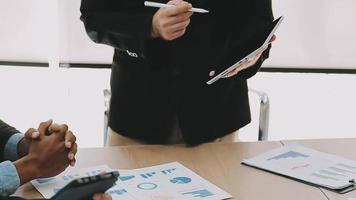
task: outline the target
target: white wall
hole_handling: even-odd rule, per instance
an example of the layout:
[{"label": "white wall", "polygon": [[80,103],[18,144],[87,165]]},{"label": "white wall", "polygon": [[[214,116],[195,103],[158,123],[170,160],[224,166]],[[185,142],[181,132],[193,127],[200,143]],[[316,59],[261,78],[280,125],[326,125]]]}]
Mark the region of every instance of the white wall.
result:
[{"label": "white wall", "polygon": [[[80,147],[98,147],[103,145],[103,118],[104,106],[103,89],[109,88],[110,70],[64,69],[55,70],[47,68],[28,68],[6,67],[1,66],[0,71],[0,90],[2,94],[0,101],[0,118],[14,125],[21,131],[25,131],[31,127],[36,127],[40,121],[51,118],[60,123],[63,122],[68,124],[78,137],[78,143]],[[294,139],[337,138],[345,138],[356,137],[355,115],[356,111],[356,94],[353,89],[356,84],[356,75],[299,74],[269,73],[259,73],[249,81],[250,87],[267,92],[269,96],[271,106],[269,136],[269,140]],[[251,104],[253,119],[252,123],[240,131],[242,141],[253,141],[257,140],[259,109],[257,96],[251,95]]]},{"label": "white wall", "polygon": [[[355,90],[356,82],[356,75],[320,74],[286,73],[259,73],[249,81],[249,86],[253,88],[257,88],[265,92],[269,95],[271,108],[270,117],[269,140],[292,139],[305,139],[328,138],[345,138],[356,137],[356,128],[355,124],[356,108],[355,104],[356,100],[356,94]],[[241,131],[244,139],[249,140],[255,136],[255,130],[248,127]],[[255,115],[259,113],[254,112]]]},{"label": "white wall", "polygon": [[103,145],[104,103],[103,90],[109,88],[109,84],[110,70],[84,69],[64,69],[9,67],[0,66],[0,89],[1,93],[0,104],[0,118],[14,126],[23,132],[32,127],[37,128],[39,122],[51,119],[58,123],[66,123],[77,136],[79,147],[98,147]]}]

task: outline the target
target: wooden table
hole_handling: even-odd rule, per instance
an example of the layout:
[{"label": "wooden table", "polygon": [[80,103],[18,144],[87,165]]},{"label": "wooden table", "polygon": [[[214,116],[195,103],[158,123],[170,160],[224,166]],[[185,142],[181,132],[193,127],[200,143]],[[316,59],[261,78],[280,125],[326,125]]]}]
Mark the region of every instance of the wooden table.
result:
[{"label": "wooden table", "polygon": [[[271,149],[282,146],[282,142],[263,142],[241,143],[229,143],[205,144],[198,147],[190,148],[179,146],[142,146],[120,147],[101,148],[91,149],[80,149],[77,156],[77,168],[81,168],[104,164],[108,165],[112,168],[129,169],[145,167],[176,161],[181,163],[205,178],[233,195],[233,199],[244,200],[259,200],[263,199],[270,200],[286,199],[291,200],[311,199],[312,200],[327,200],[323,190],[295,181],[265,172],[239,164],[243,159],[257,155]],[[28,198],[40,198],[40,195],[31,184],[26,184],[17,191],[16,195]],[[352,148],[350,148],[350,155],[352,155]],[[354,158],[356,157],[354,152]]]}]

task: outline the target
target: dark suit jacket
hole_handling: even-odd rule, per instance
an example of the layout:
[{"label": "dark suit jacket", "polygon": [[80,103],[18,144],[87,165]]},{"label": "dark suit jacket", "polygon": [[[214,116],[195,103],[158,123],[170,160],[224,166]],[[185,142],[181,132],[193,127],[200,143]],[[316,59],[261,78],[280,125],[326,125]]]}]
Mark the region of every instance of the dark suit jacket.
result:
[{"label": "dark suit jacket", "polygon": [[[164,143],[171,131],[174,119],[177,115],[185,142],[189,144],[197,144],[215,139],[230,133],[244,126],[250,122],[250,111],[248,98],[247,79],[255,74],[269,54],[269,49],[265,51],[256,65],[230,78],[222,79],[210,86],[205,83],[210,79],[209,72],[213,70],[220,71],[237,61],[239,55],[246,54],[251,48],[247,42],[256,31],[270,23],[273,19],[270,0],[208,0],[190,1],[194,7],[199,7],[211,10],[209,14],[194,14],[191,19],[191,23],[184,36],[173,41],[166,41],[150,38],[152,18],[157,9],[144,7],[143,0],[82,0],[81,9],[82,14],[81,19],[84,23],[88,35],[95,42],[109,45],[115,48],[112,68],[111,83],[112,94],[109,124],[112,129],[126,136],[152,143]],[[168,0],[159,0],[164,4]]]},{"label": "dark suit jacket", "polygon": [[8,140],[13,134],[18,133],[20,132],[18,131],[14,128],[5,123],[1,120],[0,121],[0,161],[3,161],[3,153],[4,147]]}]

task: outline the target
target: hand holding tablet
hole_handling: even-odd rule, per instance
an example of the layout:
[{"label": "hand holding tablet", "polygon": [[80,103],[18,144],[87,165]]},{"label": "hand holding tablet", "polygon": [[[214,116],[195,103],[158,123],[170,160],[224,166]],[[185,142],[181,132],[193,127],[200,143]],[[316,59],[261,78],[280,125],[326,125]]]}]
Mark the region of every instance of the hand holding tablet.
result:
[{"label": "hand holding tablet", "polygon": [[224,70],[217,75],[206,82],[209,86],[221,78],[231,77],[231,76],[235,75],[240,71],[249,67],[255,64],[260,56],[265,51],[269,44],[275,40],[276,38],[274,34],[282,21],[283,21],[283,17],[280,17],[274,21],[255,36],[253,41],[251,41],[251,44],[253,44],[255,50],[251,52],[246,52],[246,54],[241,56],[242,55],[239,55],[235,56],[243,59],[237,59],[237,62],[236,62],[229,67]]},{"label": "hand holding tablet", "polygon": [[[260,58],[263,52],[266,50],[267,46],[263,50],[251,59],[244,63],[239,66],[233,70],[223,77],[224,78],[228,78],[234,76],[239,72],[255,65],[256,63]],[[269,44],[270,44],[276,40],[276,36],[274,34],[269,42]]]}]

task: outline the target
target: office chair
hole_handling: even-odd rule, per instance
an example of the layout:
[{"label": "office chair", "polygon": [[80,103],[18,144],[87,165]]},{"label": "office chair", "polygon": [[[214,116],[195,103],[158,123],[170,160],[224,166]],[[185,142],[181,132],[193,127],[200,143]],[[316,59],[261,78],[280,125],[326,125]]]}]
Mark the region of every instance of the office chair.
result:
[{"label": "office chair", "polygon": [[[260,107],[259,112],[259,120],[258,135],[258,139],[259,141],[263,141],[268,140],[269,115],[270,111],[270,103],[268,95],[264,92],[252,89],[249,89],[249,93],[257,95],[259,98],[259,103]],[[104,96],[104,104],[105,108],[104,113],[104,146],[106,146],[107,139],[108,135],[108,122],[109,110],[111,94],[111,91],[105,88],[103,92]]]}]

